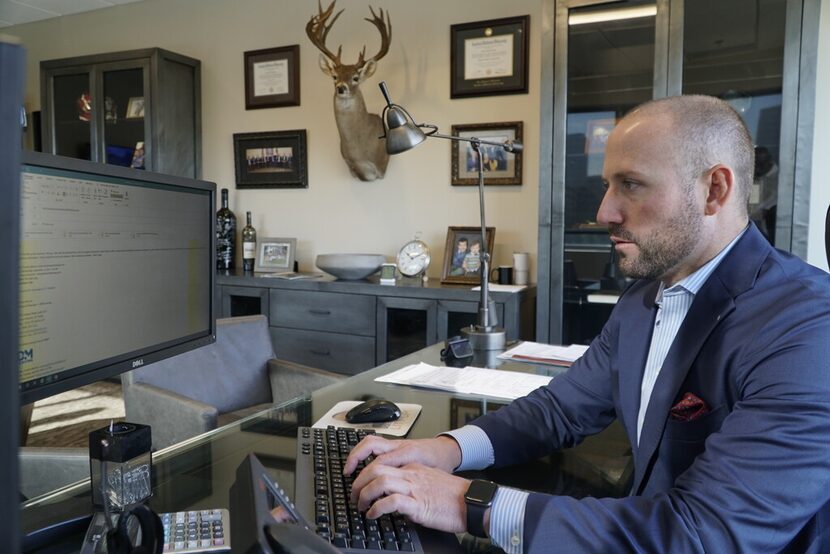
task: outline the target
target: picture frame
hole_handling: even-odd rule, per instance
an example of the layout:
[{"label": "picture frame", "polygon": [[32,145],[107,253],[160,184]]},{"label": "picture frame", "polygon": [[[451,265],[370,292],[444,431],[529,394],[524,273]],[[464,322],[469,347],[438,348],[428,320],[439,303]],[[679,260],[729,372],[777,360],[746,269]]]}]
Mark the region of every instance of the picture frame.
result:
[{"label": "picture frame", "polygon": [[233,135],[237,189],[288,188],[308,188],[306,130],[290,130],[249,133],[238,133]]},{"label": "picture frame", "polygon": [[529,15],[489,20],[451,25],[451,98],[528,93]]},{"label": "picture frame", "polygon": [[246,110],[292,106],[300,106],[300,70],[299,45],[285,46],[244,52],[245,104]]},{"label": "picture frame", "polygon": [[128,101],[127,109],[125,117],[127,119],[140,119],[144,118],[145,110],[145,102],[144,97],[131,97]]},{"label": "picture frame", "polygon": [[[521,185],[523,180],[522,171],[522,153],[510,153],[499,147],[486,145],[480,145],[484,165],[484,185]],[[453,135],[465,138],[476,138],[498,142],[509,140],[521,142],[523,138],[523,121],[452,125],[451,131]],[[470,142],[451,141],[451,185],[456,186],[478,186],[478,160]]]},{"label": "picture frame", "polygon": [[610,133],[616,125],[616,119],[612,118],[597,119],[589,120],[586,125],[585,154],[597,154],[604,153],[608,137]]},{"label": "picture frame", "polygon": [[[479,285],[481,281],[480,268],[481,227],[464,227],[452,226],[448,228],[441,282],[448,284],[458,284]],[[494,247],[495,227],[486,227],[488,251],[491,261]],[[477,242],[479,246],[478,250],[474,249]],[[475,258],[480,258],[477,264]]]},{"label": "picture frame", "polygon": [[257,248],[255,262],[254,272],[266,272],[293,271],[296,249],[296,238],[262,238],[257,241]]},{"label": "picture frame", "polygon": [[506,405],[506,404],[484,400],[470,400],[464,399],[450,398],[450,429],[457,429],[467,424],[477,418],[488,413],[496,411]]}]

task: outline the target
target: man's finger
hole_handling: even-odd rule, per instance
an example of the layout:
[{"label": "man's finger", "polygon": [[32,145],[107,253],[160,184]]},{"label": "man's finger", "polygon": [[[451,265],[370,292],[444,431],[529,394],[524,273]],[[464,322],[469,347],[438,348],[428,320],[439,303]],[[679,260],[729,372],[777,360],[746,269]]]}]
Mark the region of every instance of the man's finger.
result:
[{"label": "man's finger", "polygon": [[412,497],[402,494],[395,493],[378,499],[370,508],[366,513],[366,517],[370,519],[376,519],[385,514],[396,512],[407,516],[414,520],[417,508],[417,503]]},{"label": "man's finger", "polygon": [[370,435],[362,440],[352,449],[347,458],[343,468],[344,475],[349,475],[354,472],[359,462],[366,459],[369,455],[378,455],[397,448],[398,441],[390,441],[381,437]]}]

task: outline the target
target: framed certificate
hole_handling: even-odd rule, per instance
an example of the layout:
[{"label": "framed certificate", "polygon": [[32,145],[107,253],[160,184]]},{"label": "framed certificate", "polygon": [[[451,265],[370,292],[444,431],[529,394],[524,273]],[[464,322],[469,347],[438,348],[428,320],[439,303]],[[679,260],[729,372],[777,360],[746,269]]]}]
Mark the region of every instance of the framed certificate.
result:
[{"label": "framed certificate", "polygon": [[529,15],[516,17],[451,25],[451,98],[493,95],[528,93],[528,49]]},{"label": "framed certificate", "polygon": [[300,105],[299,52],[299,45],[289,46],[244,52],[245,76],[245,97],[246,109],[256,109]]}]

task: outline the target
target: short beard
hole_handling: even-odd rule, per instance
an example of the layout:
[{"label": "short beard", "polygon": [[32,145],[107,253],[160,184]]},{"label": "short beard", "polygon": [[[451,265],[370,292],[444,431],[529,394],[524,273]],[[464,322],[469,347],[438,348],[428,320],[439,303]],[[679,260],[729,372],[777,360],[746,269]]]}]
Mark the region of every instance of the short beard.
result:
[{"label": "short beard", "polygon": [[690,194],[673,216],[667,218],[668,223],[664,228],[649,236],[639,238],[619,225],[609,225],[609,231],[612,236],[635,243],[640,253],[632,257],[621,254],[618,262],[620,270],[625,276],[636,279],[659,279],[670,273],[690,255],[700,240],[700,232],[702,225],[702,218],[696,213],[693,199]]}]

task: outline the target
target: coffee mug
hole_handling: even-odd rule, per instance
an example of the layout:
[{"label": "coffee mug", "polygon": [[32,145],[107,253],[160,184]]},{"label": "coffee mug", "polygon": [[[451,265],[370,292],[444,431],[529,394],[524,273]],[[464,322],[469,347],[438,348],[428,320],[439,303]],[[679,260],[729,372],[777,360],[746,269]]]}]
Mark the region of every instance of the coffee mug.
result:
[{"label": "coffee mug", "polygon": [[495,268],[491,271],[491,281],[495,281],[500,284],[511,284],[513,280],[513,270],[512,266],[499,266],[501,267]]}]

